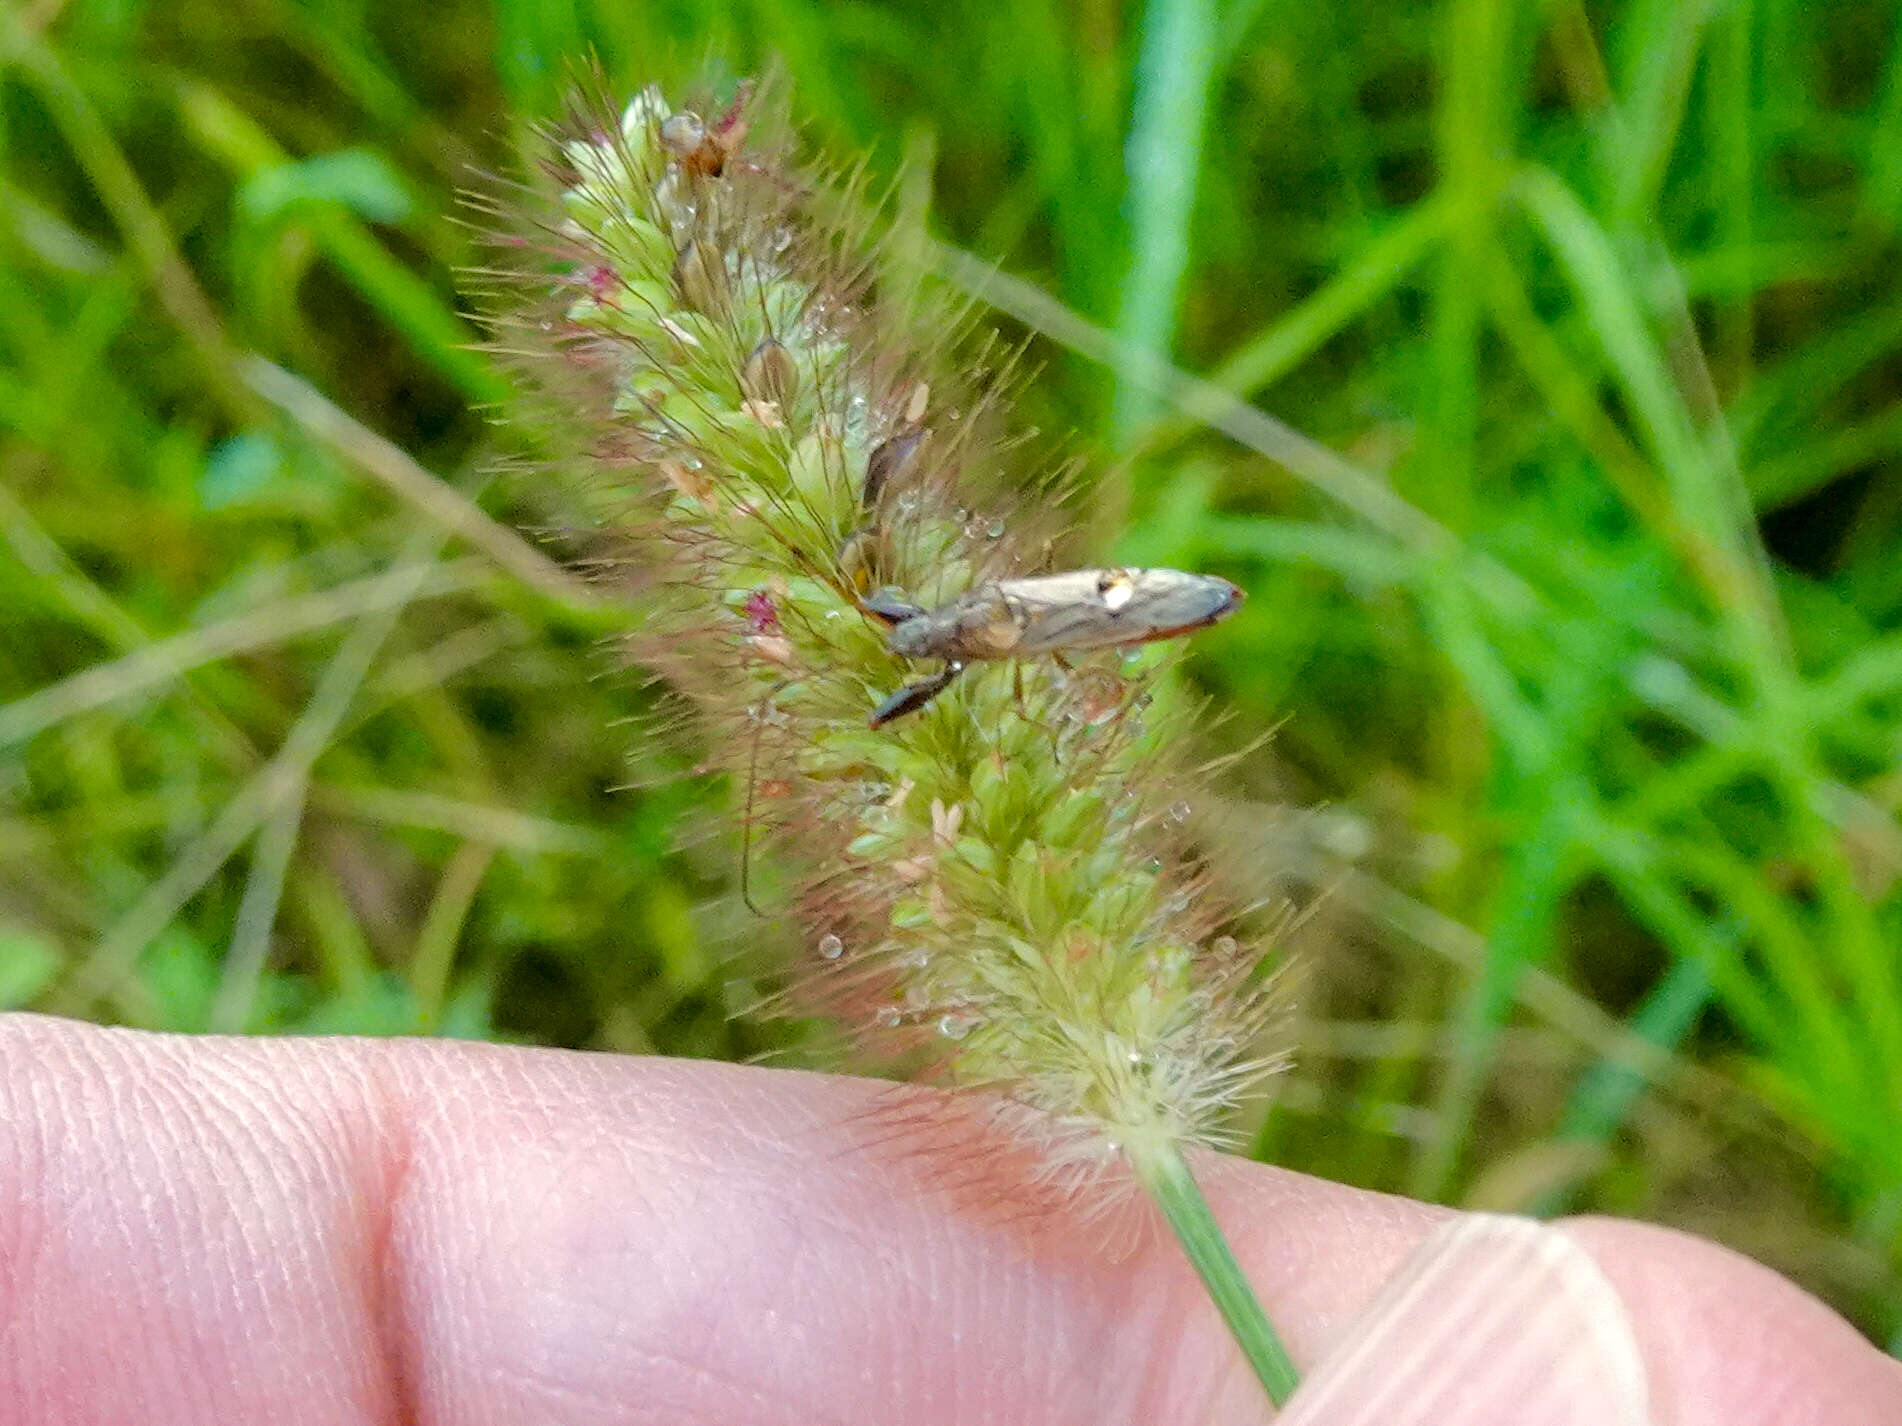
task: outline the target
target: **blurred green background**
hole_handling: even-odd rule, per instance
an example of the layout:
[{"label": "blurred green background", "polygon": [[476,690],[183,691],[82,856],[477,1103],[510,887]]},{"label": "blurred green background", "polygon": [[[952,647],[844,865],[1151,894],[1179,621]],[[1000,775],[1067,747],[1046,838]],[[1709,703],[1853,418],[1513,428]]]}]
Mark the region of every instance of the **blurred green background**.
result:
[{"label": "blurred green background", "polygon": [[607,642],[626,615],[515,530],[561,530],[559,498],[489,467],[515,449],[483,413],[506,396],[461,313],[456,268],[481,259],[455,198],[475,170],[513,171],[590,52],[618,91],[782,65],[815,149],[869,167],[944,240],[948,279],[980,289],[1041,362],[1024,421],[1074,437],[1092,462],[1094,527],[1116,558],[1225,572],[1252,593],[1243,615],[1194,642],[1191,668],[1224,713],[1211,747],[1278,730],[1225,784],[1217,820],[1268,895],[1304,907],[1298,1063],[1257,1137],[1260,1154],[1359,1184],[1495,1208],[1635,1213],[1716,1236],[1796,1275],[1894,1350],[1902,1325],[1902,18],[1883,3],[1460,0],[1439,6],[1154,0],[1147,6],[524,0],[398,6],[358,0],[0,0],[0,1006],[180,1030],[423,1032],[730,1058],[772,1050],[781,1035],[729,1015],[759,991],[747,945],[776,933],[736,911],[732,790],[693,773],[693,751],[641,731],[655,696],[617,668]]}]

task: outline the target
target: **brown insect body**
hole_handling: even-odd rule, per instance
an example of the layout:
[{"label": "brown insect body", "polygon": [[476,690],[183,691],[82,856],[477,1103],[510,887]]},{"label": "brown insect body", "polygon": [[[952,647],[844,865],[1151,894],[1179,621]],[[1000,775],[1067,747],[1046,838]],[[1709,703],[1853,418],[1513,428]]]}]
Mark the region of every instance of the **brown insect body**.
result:
[{"label": "brown insect body", "polygon": [[866,609],[891,624],[890,648],[904,658],[944,660],[946,667],[938,674],[895,692],[876,708],[870,721],[875,728],[924,706],[950,683],[967,663],[1132,645],[1173,637],[1217,623],[1240,606],[1243,591],[1224,579],[1168,569],[1089,569],[987,582],[936,609],[928,611],[882,594],[866,602]]}]

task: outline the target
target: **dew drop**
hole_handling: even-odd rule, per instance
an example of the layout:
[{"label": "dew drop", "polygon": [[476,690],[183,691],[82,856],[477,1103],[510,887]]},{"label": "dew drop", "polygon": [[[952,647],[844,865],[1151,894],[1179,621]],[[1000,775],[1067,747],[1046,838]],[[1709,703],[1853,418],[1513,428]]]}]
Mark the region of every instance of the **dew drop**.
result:
[{"label": "dew drop", "polygon": [[1234,954],[1238,947],[1238,941],[1232,936],[1224,935],[1214,941],[1211,948],[1216,955],[1229,956]]},{"label": "dew drop", "polygon": [[999,539],[1005,534],[1006,524],[1002,517],[998,517],[991,520],[985,531],[986,536],[991,539]]},{"label": "dew drop", "polygon": [[898,1007],[889,1005],[880,1008],[877,1012],[875,1018],[877,1023],[883,1028],[895,1028],[901,1023],[902,1017],[901,1012]]},{"label": "dew drop", "polygon": [[1192,814],[1193,810],[1192,805],[1186,800],[1174,802],[1169,811],[1169,820],[1174,823],[1179,824],[1187,821]]},{"label": "dew drop", "polygon": [[967,1036],[974,1025],[974,1021],[968,1016],[946,1014],[939,1019],[937,1028],[940,1035],[951,1040],[961,1040]]},{"label": "dew drop", "polygon": [[827,934],[820,939],[817,950],[820,956],[828,961],[837,959],[842,955],[844,947],[841,938],[834,934]]}]

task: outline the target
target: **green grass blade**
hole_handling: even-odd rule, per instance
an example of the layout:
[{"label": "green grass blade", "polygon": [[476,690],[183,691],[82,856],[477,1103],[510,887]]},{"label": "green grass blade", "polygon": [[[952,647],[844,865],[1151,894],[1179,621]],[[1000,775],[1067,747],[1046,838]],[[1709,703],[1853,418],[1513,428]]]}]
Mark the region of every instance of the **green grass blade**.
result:
[{"label": "green grass blade", "polygon": [[[1209,97],[1218,55],[1215,0],[1153,0],[1144,9],[1126,166],[1129,262],[1116,329],[1119,339],[1133,351],[1168,360],[1173,351],[1181,286],[1188,264]],[[1151,390],[1119,382],[1111,426],[1116,445],[1124,447],[1151,418],[1157,401]]]}]

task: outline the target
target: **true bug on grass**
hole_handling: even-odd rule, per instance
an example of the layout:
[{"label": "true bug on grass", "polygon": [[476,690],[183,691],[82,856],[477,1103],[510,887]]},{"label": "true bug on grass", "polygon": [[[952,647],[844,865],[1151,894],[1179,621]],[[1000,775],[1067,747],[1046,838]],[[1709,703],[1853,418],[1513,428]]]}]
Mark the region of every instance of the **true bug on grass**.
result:
[{"label": "true bug on grass", "polygon": [[1244,593],[1225,579],[1168,569],[1104,568],[985,582],[937,609],[927,610],[881,591],[862,606],[890,626],[890,649],[906,659],[942,659],[945,668],[888,696],[873,712],[869,722],[874,729],[925,706],[971,662],[1048,655],[1138,644],[1173,637],[1217,623],[1238,609]]}]

